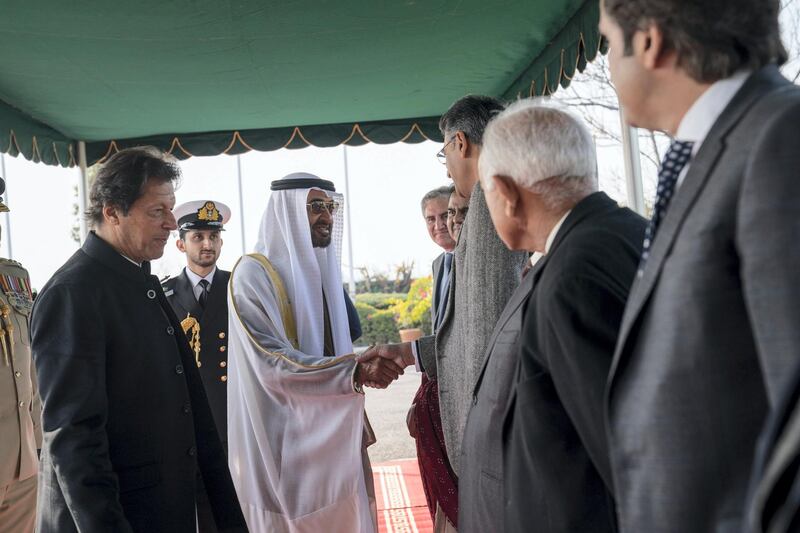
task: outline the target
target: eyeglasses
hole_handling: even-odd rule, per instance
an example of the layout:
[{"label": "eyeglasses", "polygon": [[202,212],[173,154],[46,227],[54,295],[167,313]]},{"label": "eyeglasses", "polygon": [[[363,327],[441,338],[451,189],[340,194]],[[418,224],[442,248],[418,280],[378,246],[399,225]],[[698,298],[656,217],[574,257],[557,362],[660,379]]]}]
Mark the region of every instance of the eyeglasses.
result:
[{"label": "eyeglasses", "polygon": [[467,207],[459,208],[461,209],[448,208],[447,212],[447,216],[448,218],[455,217],[457,213],[460,217],[465,217],[468,211],[468,205]]},{"label": "eyeglasses", "polygon": [[330,215],[334,215],[339,207],[339,203],[335,201],[313,200],[306,204],[310,209],[312,213],[318,215],[323,213],[323,210],[326,210]]},{"label": "eyeglasses", "polygon": [[452,143],[458,139],[455,135],[451,138],[451,140],[447,142],[439,152],[437,152],[436,156],[438,160],[441,164],[446,164],[446,159],[445,148]]}]

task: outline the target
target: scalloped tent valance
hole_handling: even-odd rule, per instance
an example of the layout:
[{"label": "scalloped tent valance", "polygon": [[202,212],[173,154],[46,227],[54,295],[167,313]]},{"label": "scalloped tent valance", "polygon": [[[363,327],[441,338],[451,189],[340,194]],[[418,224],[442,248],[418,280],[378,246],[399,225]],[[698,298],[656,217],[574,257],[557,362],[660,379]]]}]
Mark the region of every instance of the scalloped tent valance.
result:
[{"label": "scalloped tent valance", "polygon": [[251,150],[402,142],[441,141],[437,118],[456,99],[467,93],[488,94],[503,98],[548,94],[568,85],[575,72],[583,69],[601,50],[597,0],[509,0],[499,3],[471,0],[383,2],[301,0],[289,3],[254,0],[152,0],[130,3],[87,0],[76,6],[54,0],[45,0],[8,9],[0,21],[0,49],[4,50],[0,71],[0,151],[53,165],[71,166],[77,163],[77,140],[85,141],[89,165],[127,146],[154,144],[182,159],[195,155],[237,154]]}]

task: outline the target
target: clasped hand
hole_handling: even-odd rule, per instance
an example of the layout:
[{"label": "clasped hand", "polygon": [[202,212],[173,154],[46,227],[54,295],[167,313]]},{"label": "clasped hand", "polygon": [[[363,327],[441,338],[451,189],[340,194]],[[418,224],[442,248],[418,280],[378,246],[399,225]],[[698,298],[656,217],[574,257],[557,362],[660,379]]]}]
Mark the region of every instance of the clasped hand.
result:
[{"label": "clasped hand", "polygon": [[377,345],[369,348],[355,360],[359,366],[357,378],[361,385],[374,388],[384,389],[393,381],[403,374],[406,367],[414,364],[414,359],[409,343]]}]

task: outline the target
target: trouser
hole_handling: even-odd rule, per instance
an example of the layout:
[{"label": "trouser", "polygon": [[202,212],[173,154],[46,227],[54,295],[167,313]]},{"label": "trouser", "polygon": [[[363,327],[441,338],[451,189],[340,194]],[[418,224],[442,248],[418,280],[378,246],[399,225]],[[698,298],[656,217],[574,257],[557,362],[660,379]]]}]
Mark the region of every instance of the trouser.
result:
[{"label": "trouser", "polygon": [[33,533],[35,524],[37,491],[37,476],[34,475],[26,479],[13,482],[0,488],[0,533]]}]

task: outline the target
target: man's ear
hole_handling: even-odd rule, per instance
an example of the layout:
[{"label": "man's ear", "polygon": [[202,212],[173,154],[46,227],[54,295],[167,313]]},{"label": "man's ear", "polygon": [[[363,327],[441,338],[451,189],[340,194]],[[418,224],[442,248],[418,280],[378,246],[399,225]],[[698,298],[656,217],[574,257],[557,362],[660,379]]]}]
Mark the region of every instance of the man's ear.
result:
[{"label": "man's ear", "polygon": [[111,225],[119,225],[120,221],[121,211],[117,206],[113,205],[104,205],[102,209],[103,218],[105,222]]},{"label": "man's ear", "polygon": [[670,66],[676,59],[675,54],[670,52],[666,49],[663,31],[657,25],[650,23],[647,28],[636,32],[633,37],[633,48],[634,54],[645,68],[649,70],[653,70]]},{"label": "man's ear", "polygon": [[503,203],[504,211],[506,216],[513,219],[517,218],[520,196],[516,183],[508,177],[504,176],[492,176],[492,180]]},{"label": "man's ear", "polygon": [[183,253],[185,253],[185,244],[183,240],[179,237],[176,241],[176,246],[179,251]]},{"label": "man's ear", "polygon": [[455,135],[456,140],[454,141],[455,147],[461,158],[467,158],[473,148],[465,134],[461,131],[457,131]]}]

